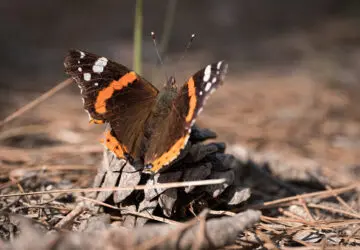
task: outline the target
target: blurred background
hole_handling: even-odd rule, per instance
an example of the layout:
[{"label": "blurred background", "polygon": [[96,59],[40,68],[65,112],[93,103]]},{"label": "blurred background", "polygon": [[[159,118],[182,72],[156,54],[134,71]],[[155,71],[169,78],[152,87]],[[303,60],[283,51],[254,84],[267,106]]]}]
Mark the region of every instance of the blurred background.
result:
[{"label": "blurred background", "polygon": [[[312,159],[331,169],[359,164],[360,150],[360,116],[358,109],[360,94],[360,1],[323,0],[301,1],[234,0],[220,1],[213,0],[183,1],[167,0],[144,1],[143,12],[143,76],[159,87],[163,84],[165,70],[170,73],[175,69],[179,85],[191,74],[213,61],[224,59],[229,62],[229,73],[225,83],[210,99],[198,122],[216,131],[220,139],[231,145],[237,145],[256,152],[272,152],[291,159],[304,158]],[[94,1],[2,0],[0,4],[0,105],[1,120],[68,77],[64,74],[63,61],[68,49],[76,48],[105,56],[130,67],[133,62],[133,44],[135,1],[131,0]],[[82,105],[78,88],[73,84],[22,116],[4,126],[0,135],[1,143],[7,147],[31,148],[66,142],[72,144],[95,143],[104,128],[89,125]],[[51,139],[20,136],[14,128],[36,126],[38,133],[46,131],[51,135]],[[165,60],[165,67],[159,69],[156,64],[157,60],[150,35],[150,31],[155,31]],[[185,59],[177,63],[192,32],[197,36]]]}]

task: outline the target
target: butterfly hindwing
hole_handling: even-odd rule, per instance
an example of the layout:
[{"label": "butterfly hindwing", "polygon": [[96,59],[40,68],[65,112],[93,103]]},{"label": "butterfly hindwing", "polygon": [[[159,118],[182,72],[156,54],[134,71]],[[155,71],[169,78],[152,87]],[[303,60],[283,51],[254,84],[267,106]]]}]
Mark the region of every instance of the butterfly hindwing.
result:
[{"label": "butterfly hindwing", "polygon": [[77,83],[81,91],[85,109],[88,113],[91,122],[96,123],[109,123],[112,129],[111,134],[107,134],[105,140],[110,140],[112,144],[105,144],[106,146],[111,145],[110,149],[120,158],[124,158],[112,150],[116,145],[114,139],[120,144],[121,150],[125,151],[134,157],[138,157],[139,147],[139,140],[142,136],[142,132],[145,121],[149,114],[158,94],[158,90],[147,81],[126,67],[116,63],[104,57],[101,57],[94,54],[77,50],[71,50],[65,59],[65,70]]},{"label": "butterfly hindwing", "polygon": [[168,165],[178,157],[181,151],[186,145],[190,135],[191,127],[194,123],[196,118],[201,111],[206,100],[213,91],[219,87],[222,83],[227,70],[228,65],[223,61],[218,62],[207,66],[193,75],[180,89],[173,102],[172,109],[166,121],[156,127],[150,140],[149,147],[146,151],[145,156],[145,172],[154,173],[158,172],[163,167]]}]

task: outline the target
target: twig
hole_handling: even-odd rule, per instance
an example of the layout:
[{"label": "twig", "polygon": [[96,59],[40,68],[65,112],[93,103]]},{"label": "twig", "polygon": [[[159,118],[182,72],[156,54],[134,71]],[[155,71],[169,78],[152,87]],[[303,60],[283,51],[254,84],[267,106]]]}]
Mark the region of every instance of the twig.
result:
[{"label": "twig", "polygon": [[17,196],[30,195],[40,195],[44,194],[63,193],[78,193],[85,192],[83,193],[94,192],[102,192],[117,191],[140,190],[154,189],[165,188],[172,188],[192,186],[199,186],[212,185],[224,183],[227,179],[212,179],[210,180],[205,180],[195,181],[183,182],[163,183],[159,183],[151,186],[145,185],[139,185],[132,187],[114,187],[92,188],[84,188],[72,189],[56,190],[42,191],[23,193],[17,193],[0,195],[0,198],[13,197]]},{"label": "twig", "polygon": [[[345,208],[354,213],[357,213],[357,211],[355,210],[346,203],[338,194],[334,193],[333,195]],[[325,185],[326,189],[331,191],[333,190],[331,186],[327,185],[326,186]]]},{"label": "twig", "polygon": [[265,222],[273,222],[275,221],[279,223],[281,222],[285,222],[298,223],[313,226],[317,225],[316,224],[315,222],[309,222],[303,219],[298,220],[298,219],[279,218],[275,218],[266,216],[261,216],[261,220]]},{"label": "twig", "polygon": [[299,201],[305,211],[310,219],[310,220],[314,222],[315,220],[311,213],[310,212],[310,211],[307,205],[306,204],[305,200],[301,198],[300,200],[299,198]]},{"label": "twig", "polygon": [[353,213],[338,209],[324,206],[323,205],[313,204],[308,204],[308,207],[321,209],[327,211],[334,212],[332,213],[342,214],[351,217],[355,218],[360,219],[360,215],[356,213]]},{"label": "twig", "polygon": [[195,250],[201,249],[202,242],[203,242],[205,237],[206,231],[206,214],[205,214],[198,216],[199,222],[199,228],[197,232],[196,237],[197,240],[193,242],[191,250]]},{"label": "twig", "polygon": [[346,237],[344,241],[347,242],[349,242],[350,239],[360,231],[360,226],[356,226],[358,227],[347,237]]},{"label": "twig", "polygon": [[25,209],[37,209],[41,210],[46,209],[54,209],[62,211],[67,211],[65,212],[71,211],[71,208],[62,207],[46,205],[47,206],[39,205],[24,205],[26,206],[22,206],[14,208],[12,212],[16,213],[17,212],[20,210]]},{"label": "twig", "polygon": [[290,217],[290,218],[294,218],[300,220],[304,219],[304,218],[300,216],[289,211],[282,209],[284,208],[279,208],[278,211],[284,215]]},{"label": "twig", "polygon": [[157,216],[148,214],[125,210],[120,208],[103,202],[90,198],[82,196],[77,196],[77,197],[94,203],[102,206],[117,210],[121,211],[122,214],[130,214],[136,216],[145,218],[161,222],[174,225],[180,225],[183,223],[177,222],[172,220]]},{"label": "twig", "polygon": [[324,226],[328,229],[341,226],[347,226],[351,224],[359,224],[360,220],[353,220],[333,221],[324,221],[326,220],[319,221],[309,222],[311,221],[293,219],[283,218],[277,218],[265,216],[261,216],[261,221],[267,222],[268,223],[275,222],[281,224],[285,223],[286,222],[295,223],[299,223],[304,225],[311,226],[324,229]]},{"label": "twig", "polygon": [[221,215],[234,216],[237,214],[235,213],[230,211],[218,210],[209,210],[209,214],[214,215]]},{"label": "twig", "polygon": [[309,198],[317,197],[318,198],[327,198],[333,196],[334,194],[338,194],[347,192],[359,187],[360,183],[356,181],[356,183],[350,185],[346,187],[331,190],[321,191],[303,194],[284,198],[279,199],[267,202],[265,202],[261,205],[248,206],[247,208],[254,208],[258,209],[263,208],[270,208],[278,205],[284,203],[298,200],[300,198],[304,199]]},{"label": "twig", "polygon": [[51,89],[46,92],[42,95],[38,97],[34,100],[27,104],[10,115],[1,121],[0,122],[0,127],[18,117],[34,107],[47,99],[53,95],[60,90],[64,88],[69,85],[72,81],[72,79],[70,78],[66,80],[62,82],[61,82]]},{"label": "twig", "polygon": [[[9,178],[15,185],[16,183],[16,185],[21,193],[24,194],[25,192],[20,182],[10,176]],[[25,195],[24,197],[26,201],[30,204],[31,203],[29,197]]]},{"label": "twig", "polygon": [[55,226],[56,229],[61,229],[63,228],[70,223],[86,209],[86,208],[83,203],[81,203],[74,208],[74,209],[58,222]]},{"label": "twig", "polygon": [[258,237],[266,244],[263,244],[266,250],[267,249],[274,249],[278,250],[280,248],[277,248],[275,244],[272,241],[269,236],[259,230],[256,230],[256,235],[261,237]]}]

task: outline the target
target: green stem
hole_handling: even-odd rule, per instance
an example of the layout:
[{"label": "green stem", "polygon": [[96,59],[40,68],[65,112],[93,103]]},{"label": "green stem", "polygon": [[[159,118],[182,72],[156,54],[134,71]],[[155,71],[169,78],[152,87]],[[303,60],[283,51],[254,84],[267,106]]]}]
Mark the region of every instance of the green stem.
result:
[{"label": "green stem", "polygon": [[134,56],[133,65],[134,71],[141,75],[142,71],[142,44],[143,14],[143,1],[141,0],[136,0],[135,18],[134,33]]}]

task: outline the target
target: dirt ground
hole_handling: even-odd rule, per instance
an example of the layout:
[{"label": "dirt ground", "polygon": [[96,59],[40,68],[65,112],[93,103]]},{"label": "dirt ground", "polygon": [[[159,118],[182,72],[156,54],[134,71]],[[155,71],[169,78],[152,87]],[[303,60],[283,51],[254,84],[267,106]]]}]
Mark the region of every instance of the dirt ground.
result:
[{"label": "dirt ground", "polygon": [[[301,63],[287,67],[262,67],[246,71],[237,70],[237,64],[230,64],[228,76],[224,84],[209,99],[197,122],[198,126],[209,128],[218,134],[217,141],[225,141],[229,152],[242,159],[248,157],[251,161],[261,157],[271,164],[271,174],[265,180],[251,175],[245,186],[251,189],[250,208],[260,200],[267,201],[263,203],[261,222],[255,226],[272,236],[271,241],[265,237],[259,240],[263,243],[277,242],[279,232],[270,230],[279,220],[279,229],[284,230],[282,241],[293,240],[293,228],[298,226],[297,222],[289,225],[284,229],[283,225],[284,221],[302,218],[298,236],[303,240],[315,231],[320,235],[317,244],[325,238],[340,241],[352,234],[357,241],[356,219],[354,226],[348,226],[353,220],[345,217],[358,218],[358,195],[354,190],[359,180],[360,126],[360,117],[357,109],[360,92],[357,81],[357,65],[344,63],[329,64],[328,53],[324,58],[311,57]],[[79,90],[74,83],[3,126],[0,131],[0,190],[4,195],[36,190],[45,191],[54,189],[87,188],[93,185],[94,178],[103,156],[103,147],[100,143],[104,129],[102,125],[89,125],[87,115],[83,110]],[[16,214],[21,214],[41,224],[48,230],[64,230],[69,232],[78,231],[83,222],[87,222],[91,215],[87,212],[78,211],[79,198],[70,195],[32,197],[29,201],[27,196],[0,200],[0,211],[11,211]],[[327,204],[332,197],[317,204],[319,198],[315,197],[304,205],[299,195],[313,195],[329,187],[345,187],[350,196],[343,195],[346,201],[340,200],[338,209],[331,210],[335,203]],[[13,111],[29,102],[34,96],[34,92],[19,91],[11,93],[11,101],[6,104],[5,112]],[[16,226],[13,231],[13,221],[5,216],[0,224],[0,232],[2,239],[8,240],[23,232],[29,231],[27,227]],[[183,75],[188,75],[201,64],[191,58],[183,66]],[[312,209],[307,212],[311,219],[299,217],[304,211],[296,211],[294,216],[292,209],[308,206]],[[341,220],[339,228],[335,227],[324,235],[321,228]],[[284,197],[291,200],[282,211],[284,203],[272,209],[271,202],[280,202]],[[157,83],[164,76],[159,72],[152,75]],[[19,238],[18,242],[27,245],[32,239]],[[347,232],[343,238],[334,236],[336,231],[341,236],[340,229]],[[153,71],[152,66],[145,65],[145,75]],[[74,222],[66,225],[68,216],[73,216]],[[314,185],[311,180],[314,175],[318,183]],[[312,216],[316,216],[316,223],[312,225]],[[255,239],[262,235],[256,230]],[[325,213],[318,213],[317,208],[323,209]],[[328,190],[329,196],[333,196],[332,190]],[[9,95],[3,91],[0,96]],[[49,208],[55,211],[48,213]],[[42,245],[48,242],[41,240]],[[117,216],[115,222],[122,217]],[[307,229],[311,223],[313,228]],[[354,56],[357,50],[352,50]],[[183,82],[180,76],[178,82]],[[244,237],[248,239],[247,231]]]}]

